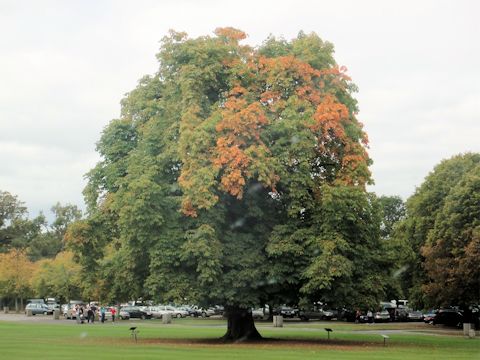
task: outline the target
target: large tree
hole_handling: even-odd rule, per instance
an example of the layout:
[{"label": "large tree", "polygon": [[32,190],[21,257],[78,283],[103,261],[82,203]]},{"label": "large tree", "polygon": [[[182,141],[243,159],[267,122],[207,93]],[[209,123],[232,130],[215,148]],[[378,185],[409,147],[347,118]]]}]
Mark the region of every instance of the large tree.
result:
[{"label": "large tree", "polygon": [[246,34],[231,27],[215,30],[215,35],[191,39],[184,33],[172,32],[164,38],[158,56],[160,67],[156,75],[144,77],[122,102],[121,116],[106,127],[96,147],[103,159],[88,174],[88,184],[84,192],[88,207],[88,218],[71,226],[66,236],[85,269],[109,275],[110,294],[122,298],[145,296],[164,301],[225,305],[228,317],[227,340],[259,338],[248,309],[257,304],[323,300],[338,304],[373,306],[382,298],[385,268],[379,234],[380,212],[375,197],[366,193],[365,185],[370,182],[369,159],[366,151],[367,137],[357,119],[357,102],[352,96],[355,86],[333,57],[333,46],[316,35],[300,33],[292,42],[270,37],[259,49],[240,44]]}]

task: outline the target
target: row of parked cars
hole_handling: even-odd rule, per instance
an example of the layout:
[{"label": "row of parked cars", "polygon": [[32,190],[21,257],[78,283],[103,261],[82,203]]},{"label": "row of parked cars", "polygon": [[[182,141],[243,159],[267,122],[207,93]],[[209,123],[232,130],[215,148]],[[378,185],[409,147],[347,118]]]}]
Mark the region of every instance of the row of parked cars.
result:
[{"label": "row of parked cars", "polygon": [[[209,317],[215,315],[223,315],[223,308],[219,306],[210,308],[202,308],[197,306],[193,306],[151,305],[136,305],[124,304],[119,307],[119,311],[117,314],[117,318],[124,320],[132,318],[145,319],[160,319],[167,314],[174,318],[195,317]],[[75,319],[77,315],[76,310],[76,305],[85,307],[87,306],[86,302],[73,300],[61,306],[61,312],[66,319]],[[115,305],[105,306],[105,316],[108,321],[112,318],[111,308]],[[99,312],[100,306],[96,306],[96,311]],[[90,305],[94,305],[97,303],[90,303]]]},{"label": "row of parked cars", "polygon": [[157,319],[161,319],[167,314],[174,318],[197,317],[201,317],[206,318],[215,315],[223,315],[223,307],[218,306],[209,308],[204,308],[193,305],[194,306],[182,305],[184,306],[161,305],[139,306],[127,305],[120,308],[129,313],[131,318],[133,313],[141,315],[139,316],[135,315],[132,317],[140,317],[145,319],[149,319],[153,318]]},{"label": "row of parked cars", "polygon": [[[423,322],[435,325],[440,324],[457,327],[461,327],[464,321],[464,315],[462,311],[457,308],[446,308],[425,312],[411,309],[407,307],[389,308],[385,308],[380,311],[372,313],[370,319],[365,312],[357,316],[356,312],[345,309],[331,309],[317,308],[308,310],[295,308],[286,306],[282,306],[273,310],[273,315],[281,315],[286,318],[297,318],[304,321],[313,320],[343,320],[352,322],[357,321],[361,323],[376,322],[391,322],[395,321],[402,322]],[[251,310],[253,317],[257,319],[262,319],[269,315],[268,308],[264,309],[260,308]],[[476,328],[480,328],[480,308],[473,308],[472,321]]]},{"label": "row of parked cars", "polygon": [[[440,324],[444,325],[458,328],[462,327],[466,319],[464,312],[457,308],[454,307],[450,308],[446,308],[435,310],[429,313],[424,315],[424,322],[435,325]],[[480,308],[474,307],[472,310],[471,318],[469,322],[473,323],[476,329],[480,329]]]}]

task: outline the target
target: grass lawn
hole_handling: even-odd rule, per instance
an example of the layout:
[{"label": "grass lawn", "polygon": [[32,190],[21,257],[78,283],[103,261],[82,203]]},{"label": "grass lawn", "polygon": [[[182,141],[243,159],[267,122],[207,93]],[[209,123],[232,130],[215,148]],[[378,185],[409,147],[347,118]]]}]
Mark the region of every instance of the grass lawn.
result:
[{"label": "grass lawn", "polygon": [[[480,359],[480,338],[466,339],[457,332],[415,332],[407,331],[391,332],[406,329],[401,326],[366,326],[333,322],[327,324],[311,323],[286,323],[284,328],[274,328],[268,323],[259,323],[257,327],[266,340],[258,343],[240,344],[222,344],[216,340],[225,333],[225,320],[216,320],[183,319],[174,320],[174,324],[164,325],[157,321],[135,321],[88,325],[78,325],[73,322],[37,322],[33,323],[0,321],[0,359],[178,359],[302,359],[403,359]],[[131,338],[129,328],[136,325],[139,331],[137,343]],[[383,339],[379,334],[383,331],[390,331],[386,347],[383,346]],[[329,341],[323,327],[328,326],[334,330]],[[414,325],[405,328],[416,330]]]}]

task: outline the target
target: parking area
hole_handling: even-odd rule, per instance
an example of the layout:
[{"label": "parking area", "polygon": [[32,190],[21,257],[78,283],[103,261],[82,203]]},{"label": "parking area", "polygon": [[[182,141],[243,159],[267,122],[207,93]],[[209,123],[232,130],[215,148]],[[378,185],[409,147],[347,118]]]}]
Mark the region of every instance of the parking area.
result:
[{"label": "parking area", "polygon": [[3,313],[0,313],[0,321],[31,322],[53,322],[57,323],[59,322],[63,322],[67,321],[62,318],[59,319],[61,320],[54,320],[53,316],[51,315],[42,315],[26,316],[23,312],[19,313],[12,312],[6,313],[1,312]]}]

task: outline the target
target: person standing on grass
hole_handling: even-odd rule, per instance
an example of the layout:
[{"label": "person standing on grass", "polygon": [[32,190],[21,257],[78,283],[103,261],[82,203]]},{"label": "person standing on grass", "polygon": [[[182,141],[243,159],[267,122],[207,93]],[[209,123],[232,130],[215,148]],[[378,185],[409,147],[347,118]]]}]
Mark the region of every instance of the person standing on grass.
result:
[{"label": "person standing on grass", "polygon": [[367,313],[368,322],[369,324],[373,324],[373,312],[369,309]]},{"label": "person standing on grass", "polygon": [[359,323],[360,321],[361,313],[360,309],[357,309],[355,315],[355,323]]},{"label": "person standing on grass", "polygon": [[106,311],[104,306],[101,306],[100,309],[100,315],[101,323],[104,323],[105,321],[105,313]]},{"label": "person standing on grass", "polygon": [[111,307],[112,321],[113,324],[115,321],[116,310],[115,307]]},{"label": "person standing on grass", "polygon": [[92,317],[93,319],[93,313],[92,309],[90,305],[87,305],[87,323],[93,322]]},{"label": "person standing on grass", "polygon": [[97,314],[97,308],[95,304],[92,304],[90,307],[90,308],[92,312],[91,318],[91,322],[94,323],[96,314]]},{"label": "person standing on grass", "polygon": [[78,312],[77,311],[77,316],[79,319],[81,324],[85,323],[84,322],[84,307],[81,305],[79,305]]},{"label": "person standing on grass", "polygon": [[75,314],[77,324],[80,324],[81,323],[80,310],[80,306],[77,304],[72,312],[72,315],[74,310]]}]

